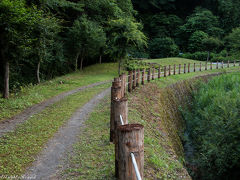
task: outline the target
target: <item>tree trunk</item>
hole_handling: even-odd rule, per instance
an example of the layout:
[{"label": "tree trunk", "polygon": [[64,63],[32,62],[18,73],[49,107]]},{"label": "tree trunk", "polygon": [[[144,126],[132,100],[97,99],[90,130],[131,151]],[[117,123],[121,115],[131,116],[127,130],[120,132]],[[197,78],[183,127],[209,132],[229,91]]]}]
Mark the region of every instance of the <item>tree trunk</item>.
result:
[{"label": "tree trunk", "polygon": [[100,65],[102,62],[102,56],[100,54],[99,61]]},{"label": "tree trunk", "polygon": [[210,51],[208,51],[207,62],[209,61],[210,55]]},{"label": "tree trunk", "polygon": [[76,55],[75,62],[75,71],[77,71],[78,67],[78,62],[79,54],[81,53],[77,53]]},{"label": "tree trunk", "polygon": [[4,62],[5,62],[4,65],[5,72],[4,75],[4,88],[3,97],[6,99],[10,98],[9,97],[9,63],[6,59]]},{"label": "tree trunk", "polygon": [[83,69],[83,63],[84,57],[82,55],[80,65],[80,71],[84,70]]},{"label": "tree trunk", "polygon": [[40,75],[39,77],[40,71],[40,67],[41,61],[39,60],[37,67],[37,73],[36,71],[37,75],[37,81],[39,85],[40,82]]}]

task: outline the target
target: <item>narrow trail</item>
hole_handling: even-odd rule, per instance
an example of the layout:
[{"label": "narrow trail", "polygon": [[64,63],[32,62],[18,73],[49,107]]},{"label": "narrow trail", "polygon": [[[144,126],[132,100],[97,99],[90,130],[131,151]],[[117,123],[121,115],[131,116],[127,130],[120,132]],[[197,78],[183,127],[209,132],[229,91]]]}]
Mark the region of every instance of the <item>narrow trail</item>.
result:
[{"label": "narrow trail", "polygon": [[22,123],[35,114],[36,114],[40,112],[46,108],[68,96],[81,91],[85,90],[85,89],[94,87],[100,85],[110,82],[111,81],[102,81],[104,82],[99,82],[95,83],[85,86],[60,94],[41,103],[40,103],[28,108],[21,113],[17,115],[12,118],[8,119],[5,120],[0,122],[0,138],[5,134],[8,132],[13,131],[14,131],[17,126],[18,125]]},{"label": "narrow trail", "polygon": [[43,150],[38,156],[32,166],[27,170],[25,176],[36,177],[36,179],[58,179],[57,176],[60,170],[60,167],[64,166],[64,160],[71,151],[72,150],[72,146],[77,140],[77,136],[79,135],[81,126],[83,125],[83,123],[88,117],[95,107],[106,95],[110,93],[110,87],[94,97],[87,103],[76,111],[64,127],[60,128],[53,138],[49,140],[49,141],[46,145]]}]

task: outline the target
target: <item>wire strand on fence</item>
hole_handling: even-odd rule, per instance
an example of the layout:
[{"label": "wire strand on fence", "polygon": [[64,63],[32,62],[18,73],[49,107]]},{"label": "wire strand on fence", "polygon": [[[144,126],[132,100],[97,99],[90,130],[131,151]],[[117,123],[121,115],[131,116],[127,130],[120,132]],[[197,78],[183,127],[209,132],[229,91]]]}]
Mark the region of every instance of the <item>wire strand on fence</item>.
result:
[{"label": "wire strand on fence", "polygon": [[135,153],[131,153],[131,156],[134,167],[137,179],[140,180],[142,180],[141,176],[140,175],[140,174],[136,161],[134,154]]}]

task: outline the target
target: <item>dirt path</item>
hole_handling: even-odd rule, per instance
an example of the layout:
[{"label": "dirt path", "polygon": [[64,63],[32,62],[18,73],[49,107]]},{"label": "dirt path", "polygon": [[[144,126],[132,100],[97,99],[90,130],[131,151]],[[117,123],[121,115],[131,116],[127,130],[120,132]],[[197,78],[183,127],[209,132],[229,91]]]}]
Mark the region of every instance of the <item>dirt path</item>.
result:
[{"label": "dirt path", "polygon": [[92,87],[104,84],[109,82],[111,81],[105,81],[103,82],[99,82],[78,88],[61,94],[54,97],[43,102],[39,104],[37,104],[25,110],[21,113],[12,118],[8,119],[5,120],[0,122],[0,137],[4,135],[6,133],[15,130],[16,126],[20,124],[27,120],[27,119],[33,115],[38,113],[45,109],[46,107],[50,106],[55,103],[61,100],[67,96],[71,95],[80,91],[82,91],[88,88],[92,88]]},{"label": "dirt path", "polygon": [[52,139],[50,139],[42,152],[37,158],[32,167],[27,170],[25,176],[36,177],[36,179],[57,179],[56,175],[60,169],[59,167],[63,166],[64,160],[69,152],[71,152],[73,143],[77,142],[77,136],[80,132],[80,128],[85,120],[86,120],[89,114],[102,99],[110,92],[110,87],[93,98],[87,103],[82,107],[76,111],[66,125],[59,130]]}]

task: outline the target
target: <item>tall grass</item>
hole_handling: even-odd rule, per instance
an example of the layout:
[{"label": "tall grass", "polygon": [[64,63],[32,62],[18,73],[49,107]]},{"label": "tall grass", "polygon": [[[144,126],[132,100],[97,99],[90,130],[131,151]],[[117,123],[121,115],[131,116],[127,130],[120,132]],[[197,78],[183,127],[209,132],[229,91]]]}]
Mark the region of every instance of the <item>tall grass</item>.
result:
[{"label": "tall grass", "polygon": [[188,131],[195,150],[194,153],[194,157],[191,161],[191,163],[196,165],[199,170],[194,175],[195,178],[200,175],[201,179],[237,179],[240,168],[240,142],[239,144],[240,136],[240,73],[224,75],[219,77],[215,77],[206,84],[201,84],[199,89],[193,93],[193,101],[189,109],[183,113],[186,120]]}]

